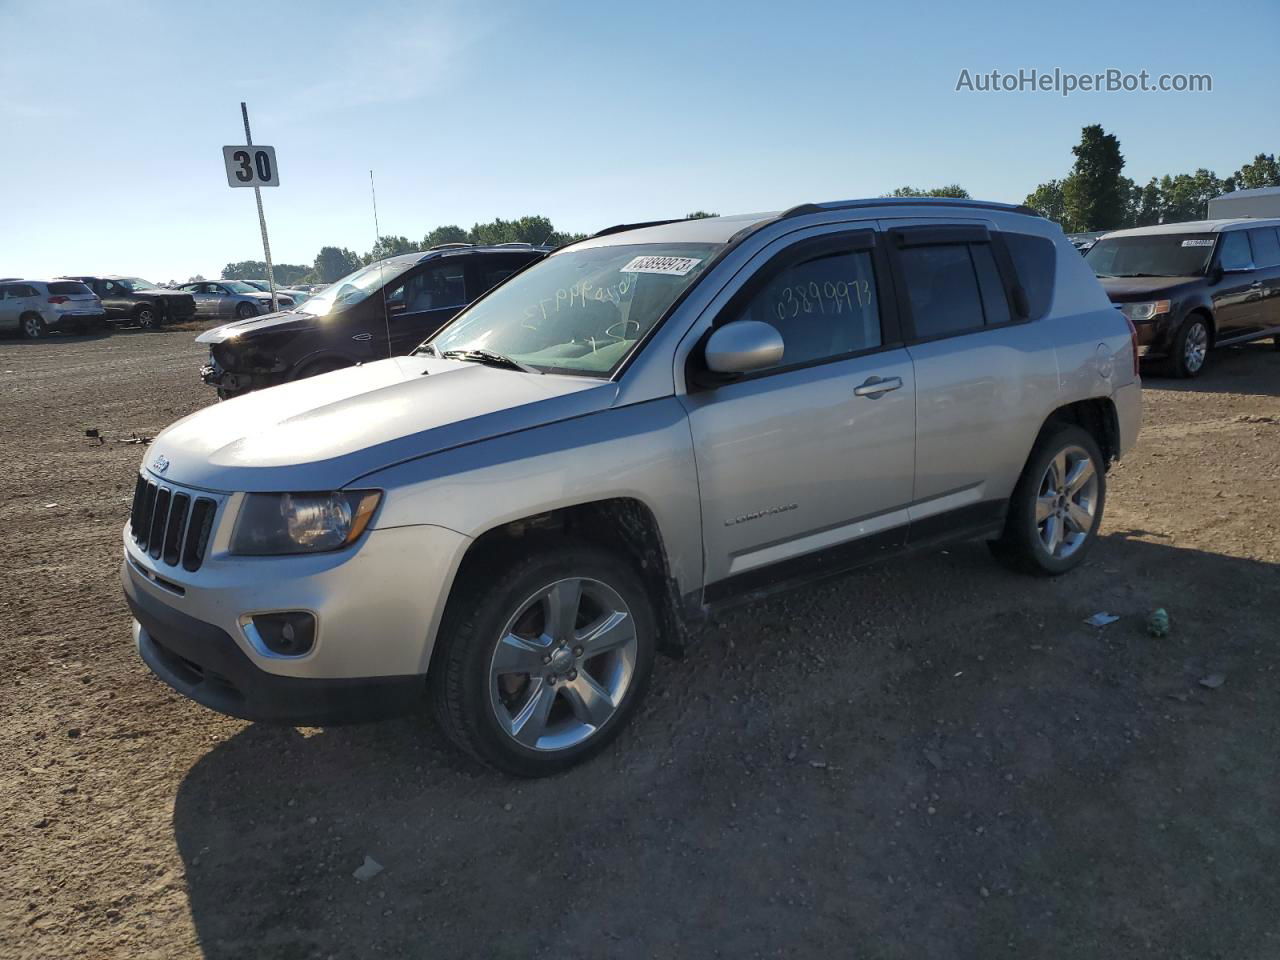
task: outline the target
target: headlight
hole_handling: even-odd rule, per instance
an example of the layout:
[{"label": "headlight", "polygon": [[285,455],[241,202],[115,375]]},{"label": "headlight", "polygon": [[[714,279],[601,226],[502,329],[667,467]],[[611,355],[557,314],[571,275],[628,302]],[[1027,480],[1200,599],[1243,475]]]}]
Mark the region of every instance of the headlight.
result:
[{"label": "headlight", "polygon": [[1127,303],[1121,305],[1121,312],[1131,320],[1140,321],[1150,320],[1159,315],[1169,313],[1171,308],[1171,301],[1167,300]]},{"label": "headlight", "polygon": [[320,493],[248,494],[240,510],[231,541],[231,553],[242,555],[276,555],[323,552],[341,549],[355,542],[366,529],[381,498],[379,491],[339,491]]}]

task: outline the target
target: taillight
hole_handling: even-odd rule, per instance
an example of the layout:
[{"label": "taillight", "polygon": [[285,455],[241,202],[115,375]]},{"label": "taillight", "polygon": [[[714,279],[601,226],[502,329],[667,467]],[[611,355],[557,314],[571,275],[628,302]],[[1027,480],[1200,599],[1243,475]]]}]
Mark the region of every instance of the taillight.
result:
[{"label": "taillight", "polygon": [[62,304],[68,302],[70,297],[58,295],[48,297],[48,302],[51,304]]},{"label": "taillight", "polygon": [[1137,328],[1131,319],[1126,314],[1125,319],[1130,331],[1132,355],[1133,357],[1133,373],[1136,378],[1140,376],[1139,348]]}]

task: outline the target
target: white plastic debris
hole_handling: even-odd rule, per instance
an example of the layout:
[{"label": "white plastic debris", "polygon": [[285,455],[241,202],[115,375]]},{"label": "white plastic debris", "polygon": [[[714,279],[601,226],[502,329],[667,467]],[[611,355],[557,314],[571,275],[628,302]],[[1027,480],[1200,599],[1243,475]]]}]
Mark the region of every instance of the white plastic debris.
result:
[{"label": "white plastic debris", "polygon": [[1119,616],[1111,615],[1105,612],[1099,612],[1083,621],[1089,626],[1101,627],[1120,620]]},{"label": "white plastic debris", "polygon": [[384,870],[383,866],[371,857],[366,855],[361,866],[356,869],[353,873],[353,877],[358,880],[366,880],[370,879]]}]

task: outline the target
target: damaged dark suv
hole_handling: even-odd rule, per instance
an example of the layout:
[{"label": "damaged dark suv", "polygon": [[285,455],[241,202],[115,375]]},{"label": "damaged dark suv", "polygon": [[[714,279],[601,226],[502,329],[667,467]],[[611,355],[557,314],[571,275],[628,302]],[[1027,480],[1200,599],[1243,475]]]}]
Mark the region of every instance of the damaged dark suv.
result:
[{"label": "damaged dark suv", "polygon": [[200,374],[225,399],[254,390],[388,357],[407,354],[475,299],[516,272],[545,256],[550,250],[521,243],[484,246],[449,244],[369,264],[323,289],[293,310],[234,321],[202,333],[196,341],[210,346],[209,359]]}]

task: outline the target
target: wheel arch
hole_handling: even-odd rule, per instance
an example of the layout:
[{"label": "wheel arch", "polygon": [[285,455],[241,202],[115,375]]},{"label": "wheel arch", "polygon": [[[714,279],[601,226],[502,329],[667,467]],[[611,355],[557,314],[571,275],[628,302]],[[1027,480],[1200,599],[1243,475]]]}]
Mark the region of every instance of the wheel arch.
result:
[{"label": "wheel arch", "polygon": [[514,555],[536,549],[552,549],[566,535],[621,554],[635,567],[648,593],[660,626],[659,650],[676,656],[684,649],[687,631],[678,584],[672,576],[662,534],[656,517],[648,505],[633,497],[618,496],[555,508],[498,524],[479,535],[468,547],[454,575],[449,594],[453,596],[457,584],[466,582],[465,578],[486,576],[486,570]]},{"label": "wheel arch", "polygon": [[1209,335],[1209,348],[1212,349],[1216,344],[1217,331],[1216,322],[1211,308],[1204,304],[1198,304],[1188,309],[1183,319],[1184,324],[1187,319],[1198,316],[1206,322]]},{"label": "wheel arch", "polygon": [[1109,397],[1095,397],[1072,402],[1058,407],[1047,416],[1037,436],[1033,451],[1047,432],[1057,425],[1068,424],[1079,426],[1092,436],[1102,453],[1107,469],[1119,458],[1121,441],[1118,412],[1114,401]]}]

